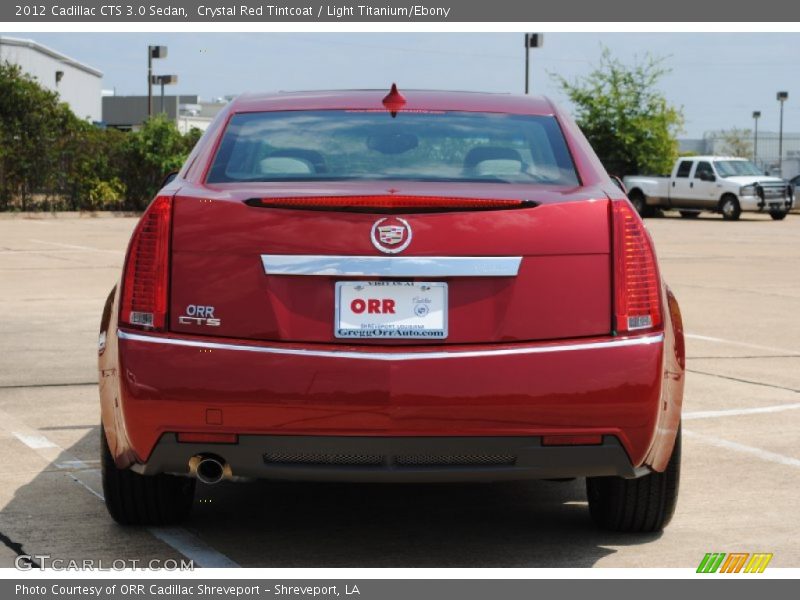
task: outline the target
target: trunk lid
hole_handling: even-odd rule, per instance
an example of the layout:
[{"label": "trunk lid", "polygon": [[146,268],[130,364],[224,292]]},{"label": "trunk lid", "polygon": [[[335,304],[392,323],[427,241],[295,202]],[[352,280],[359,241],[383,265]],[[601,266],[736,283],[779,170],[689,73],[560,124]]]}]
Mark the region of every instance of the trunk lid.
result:
[{"label": "trunk lid", "polygon": [[[600,188],[542,189],[519,185],[454,184],[443,191],[443,184],[370,182],[362,183],[224,185],[182,189],[175,197],[171,263],[170,330],[182,333],[268,341],[355,344],[467,344],[562,339],[608,334],[612,329],[610,243],[608,199]],[[440,282],[446,284],[446,337],[427,339],[351,339],[336,337],[337,282]],[[536,202],[536,207],[472,211],[378,213],[260,207],[244,204],[249,199],[300,196],[361,196],[373,194],[486,199],[521,199]],[[489,256],[505,269],[503,258],[520,259],[516,273],[496,276],[482,272],[427,276],[423,266],[395,277],[322,274],[290,275],[265,271],[265,263],[279,259],[295,260],[298,256],[318,259],[368,257],[393,266],[392,255],[424,265],[431,257],[460,258],[459,265],[489,264],[475,259]],[[403,251],[386,255],[371,241],[376,222],[385,218],[392,224],[403,218],[413,233],[413,238]]]}]

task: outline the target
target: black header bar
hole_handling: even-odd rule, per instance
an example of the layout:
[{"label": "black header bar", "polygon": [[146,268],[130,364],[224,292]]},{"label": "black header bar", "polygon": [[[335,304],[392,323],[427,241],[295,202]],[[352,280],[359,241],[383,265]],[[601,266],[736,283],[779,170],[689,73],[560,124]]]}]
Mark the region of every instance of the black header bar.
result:
[{"label": "black header bar", "polygon": [[158,1],[124,0],[4,0],[0,5],[0,22],[23,23],[68,22],[156,22],[182,23],[201,22],[405,22],[472,22],[711,22],[785,22],[800,21],[800,3],[783,0],[761,0],[756,4],[742,0],[672,0],[665,2],[634,0],[561,0],[557,2],[534,0],[422,0],[418,3],[386,0],[326,3],[312,0],[162,0]]}]

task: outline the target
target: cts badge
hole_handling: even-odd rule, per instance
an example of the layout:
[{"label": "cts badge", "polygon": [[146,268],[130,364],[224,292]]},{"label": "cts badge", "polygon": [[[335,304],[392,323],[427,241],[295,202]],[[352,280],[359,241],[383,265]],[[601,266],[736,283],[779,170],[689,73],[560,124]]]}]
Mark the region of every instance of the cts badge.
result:
[{"label": "cts badge", "polygon": [[214,317],[215,306],[193,305],[188,305],[185,310],[185,314],[178,317],[179,324],[184,325],[198,325],[216,327],[221,326],[221,319]]}]

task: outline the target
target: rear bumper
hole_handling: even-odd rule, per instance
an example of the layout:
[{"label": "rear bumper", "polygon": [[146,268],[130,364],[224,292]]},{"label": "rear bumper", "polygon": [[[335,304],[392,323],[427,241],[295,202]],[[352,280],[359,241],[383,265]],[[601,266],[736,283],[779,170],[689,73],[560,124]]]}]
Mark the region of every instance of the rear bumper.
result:
[{"label": "rear bumper", "polygon": [[[114,434],[112,450],[121,467],[134,463],[150,463],[163,435],[181,432],[233,432],[245,441],[251,436],[278,436],[285,442],[293,437],[350,437],[398,440],[402,438],[468,438],[481,445],[481,438],[532,438],[547,435],[601,435],[617,439],[631,467],[642,466],[655,438],[666,403],[661,400],[666,384],[663,333],[619,338],[608,337],[559,342],[450,347],[445,350],[406,347],[294,346],[173,335],[161,336],[119,331],[110,345],[117,353],[116,385],[101,384],[106,429]],[[205,448],[191,448],[194,453],[217,452],[215,443]],[[397,453],[389,446],[381,454],[392,457]],[[539,459],[531,472],[543,472]],[[545,457],[551,448],[540,448]],[[573,476],[561,473],[540,476]]]},{"label": "rear bumper", "polygon": [[169,473],[187,475],[190,458],[199,455],[213,455],[229,466],[233,477],[291,480],[369,482],[431,482],[490,481],[597,476],[617,476],[632,478],[648,473],[647,469],[635,469],[618,440],[612,436],[605,437],[602,444],[581,446],[543,446],[540,437],[361,437],[339,436],[241,436],[236,444],[198,444],[178,442],[175,434],[165,434],[159,441],[146,464],[136,466],[135,471],[144,474]]}]

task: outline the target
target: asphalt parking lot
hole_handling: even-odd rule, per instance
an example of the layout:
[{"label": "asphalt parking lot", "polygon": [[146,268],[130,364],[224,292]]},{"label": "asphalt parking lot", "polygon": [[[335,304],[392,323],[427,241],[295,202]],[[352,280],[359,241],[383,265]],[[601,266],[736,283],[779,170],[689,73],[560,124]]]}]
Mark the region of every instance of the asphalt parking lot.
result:
[{"label": "asphalt parking lot", "polygon": [[582,482],[540,482],[488,485],[367,485],[246,483],[199,487],[193,517],[180,528],[128,529],[116,525],[104,511],[99,473],[99,413],[96,383],[97,330],[104,299],[117,278],[134,218],[0,218],[0,567],[13,567],[15,554],[46,554],[65,559],[140,560],[192,557],[198,566],[332,567],[696,567],[706,552],[772,552],[772,567],[800,567],[797,521],[800,457],[800,214],[777,223],[761,215],[747,215],[734,224],[712,215],[689,221],[673,217],[649,220],[665,276],[681,302],[687,333],[688,368],[684,424],[684,458],[680,497],[675,519],[662,535],[627,536],[596,531],[589,520]]}]

